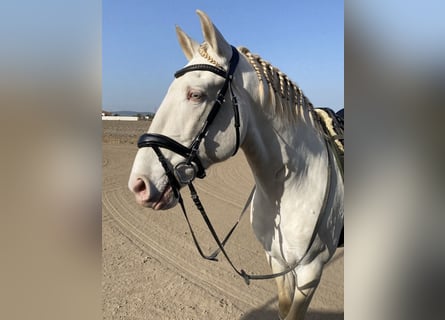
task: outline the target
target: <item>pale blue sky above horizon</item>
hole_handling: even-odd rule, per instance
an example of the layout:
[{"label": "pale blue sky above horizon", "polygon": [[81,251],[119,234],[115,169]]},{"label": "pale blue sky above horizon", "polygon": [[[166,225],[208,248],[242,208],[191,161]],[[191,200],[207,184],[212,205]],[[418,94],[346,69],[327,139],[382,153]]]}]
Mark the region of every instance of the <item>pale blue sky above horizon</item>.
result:
[{"label": "pale blue sky above horizon", "polygon": [[337,110],[344,107],[344,2],[335,0],[305,1],[276,0],[272,1],[215,1],[195,0],[191,1],[127,0],[104,0],[102,4],[103,10],[102,47],[102,105],[104,110],[111,111],[128,110],[142,112],[155,112],[162,101],[173,78],[173,73],[187,63],[177,41],[174,25],[179,25],[187,34],[199,42],[203,41],[199,20],[195,9],[200,9],[206,12],[229,43],[235,46],[244,46],[279,68],[298,84],[315,106],[325,106]]}]

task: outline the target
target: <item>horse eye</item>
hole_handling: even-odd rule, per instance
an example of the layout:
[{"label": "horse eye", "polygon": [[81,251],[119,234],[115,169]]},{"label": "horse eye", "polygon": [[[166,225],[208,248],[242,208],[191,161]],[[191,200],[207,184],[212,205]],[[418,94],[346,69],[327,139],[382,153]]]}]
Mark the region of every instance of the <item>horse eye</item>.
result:
[{"label": "horse eye", "polygon": [[193,90],[188,93],[188,99],[194,102],[201,102],[203,99],[204,95],[203,93],[199,91]]}]

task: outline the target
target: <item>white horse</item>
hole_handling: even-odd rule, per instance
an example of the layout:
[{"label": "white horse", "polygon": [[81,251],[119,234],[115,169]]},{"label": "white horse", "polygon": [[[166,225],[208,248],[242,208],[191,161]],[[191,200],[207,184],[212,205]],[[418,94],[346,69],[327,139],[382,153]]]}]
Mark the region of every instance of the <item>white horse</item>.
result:
[{"label": "white horse", "polygon": [[[198,10],[204,39],[202,44],[197,43],[177,27],[176,31],[181,48],[189,61],[186,67],[177,73],[145,137],[148,148],[139,149],[134,162],[128,185],[141,205],[155,209],[168,209],[178,204],[178,190],[194,179],[195,175],[203,177],[203,171],[214,163],[226,160],[236,151],[238,144],[244,152],[254,176],[256,188],[251,207],[251,222],[255,235],[264,248],[273,273],[291,271],[276,278],[278,287],[279,315],[281,319],[303,319],[321,277],[323,267],[335,252],[343,225],[343,208],[344,188],[341,168],[332,153],[312,105],[297,85],[275,67],[245,48],[233,49],[204,12]],[[220,89],[225,97],[216,98]],[[232,104],[240,107],[234,111]],[[215,107],[217,99],[221,105]],[[230,97],[237,97],[235,103]]]}]

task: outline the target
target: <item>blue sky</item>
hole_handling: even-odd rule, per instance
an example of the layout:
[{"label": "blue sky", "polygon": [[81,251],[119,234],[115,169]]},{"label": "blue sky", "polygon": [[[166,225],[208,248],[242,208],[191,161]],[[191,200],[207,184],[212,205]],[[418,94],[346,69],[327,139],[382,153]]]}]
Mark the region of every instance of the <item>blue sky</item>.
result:
[{"label": "blue sky", "polygon": [[228,0],[220,1],[188,0],[104,0],[102,4],[103,8],[103,21],[102,40],[103,58],[102,101],[103,109],[111,111],[126,110],[148,112],[157,110],[173,78],[174,72],[186,64],[186,60],[178,44],[175,32],[175,25],[179,25],[186,33],[199,42],[203,41],[198,17],[194,11],[199,8],[208,14],[216,26],[231,44],[237,46],[243,45],[272,63],[299,85],[315,106],[327,106],[337,110],[344,106],[344,18],[343,1],[331,0],[310,0],[238,1]]}]

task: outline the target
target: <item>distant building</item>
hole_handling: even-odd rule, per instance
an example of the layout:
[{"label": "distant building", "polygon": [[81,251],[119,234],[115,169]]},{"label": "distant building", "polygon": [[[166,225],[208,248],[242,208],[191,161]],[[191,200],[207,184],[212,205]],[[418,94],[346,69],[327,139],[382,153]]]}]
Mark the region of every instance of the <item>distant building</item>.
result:
[{"label": "distant building", "polygon": [[101,114],[102,118],[102,120],[121,120],[126,121],[147,120],[152,120],[155,114],[150,112],[146,113],[138,113],[131,111],[123,111],[111,112],[103,110],[102,110]]},{"label": "distant building", "polygon": [[102,115],[102,120],[112,120],[129,121],[138,121],[139,119],[139,117],[137,116],[112,116],[114,115],[108,116]]}]

